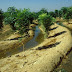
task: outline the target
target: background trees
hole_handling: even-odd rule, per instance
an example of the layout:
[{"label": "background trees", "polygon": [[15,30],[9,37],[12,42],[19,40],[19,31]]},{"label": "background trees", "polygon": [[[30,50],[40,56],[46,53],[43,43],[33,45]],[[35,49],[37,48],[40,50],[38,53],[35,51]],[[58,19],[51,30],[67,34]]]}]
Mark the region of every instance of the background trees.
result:
[{"label": "background trees", "polygon": [[59,10],[59,18],[63,17],[61,16],[63,15],[61,10]]},{"label": "background trees", "polygon": [[72,7],[68,7],[66,13],[64,15],[64,19],[67,19],[69,22],[69,19],[72,19]]},{"label": "background trees", "polygon": [[30,9],[25,9],[25,7],[22,11],[20,8],[19,10],[14,7],[10,7],[6,10],[8,11],[4,13],[5,18],[4,19],[5,24],[10,24],[11,28],[14,30],[18,30],[19,32],[19,33],[23,34],[23,33],[28,31],[29,26],[32,22],[35,18],[36,20],[36,13],[34,12],[30,12]]},{"label": "background trees", "polygon": [[26,9],[24,8],[23,10],[19,9],[19,10],[14,7],[9,7],[6,12],[2,13],[4,12],[1,10],[0,11],[0,28],[4,27],[3,26],[2,22],[4,17],[4,23],[6,24],[10,24],[11,28],[14,30],[18,30],[20,34],[21,32],[21,34],[28,31],[30,29],[28,29],[30,24],[32,24],[34,19],[38,19],[39,22],[43,27],[46,33],[47,33],[48,29],[49,31],[50,25],[52,25],[55,20],[54,18],[59,17],[60,18],[67,19],[68,20],[72,18],[72,7],[63,7],[59,10],[55,10],[54,12],[52,11],[48,12],[45,8],[43,8],[38,12],[31,12],[30,9]]},{"label": "background trees", "polygon": [[57,17],[65,19],[68,21],[70,20],[68,19],[72,19],[72,7],[63,7],[59,10],[55,10],[54,14],[55,13],[54,15],[53,12],[49,12],[50,15],[56,18]]},{"label": "background trees", "polygon": [[33,20],[37,19],[37,15],[36,12],[30,12],[29,19],[31,25],[33,22]]},{"label": "background trees", "polygon": [[48,13],[47,9],[43,8],[41,10],[37,12],[37,19],[38,17],[38,16],[44,13],[47,13],[48,15]]},{"label": "background trees", "polygon": [[62,17],[67,13],[68,9],[68,7],[62,7],[61,9],[62,13]]},{"label": "background trees", "polygon": [[51,11],[47,13],[49,14],[49,15],[53,17],[56,17],[54,12],[52,11]]},{"label": "background trees", "polygon": [[55,10],[55,17],[59,17],[59,11],[57,10]]},{"label": "background trees", "polygon": [[3,18],[4,18],[2,9],[0,9],[0,30],[3,26]]},{"label": "background trees", "polygon": [[14,25],[16,21],[17,11],[18,10],[14,7],[10,7],[6,10],[8,11],[4,13],[5,18],[4,19],[5,24],[10,24],[11,28],[14,30],[16,30],[16,27]]}]

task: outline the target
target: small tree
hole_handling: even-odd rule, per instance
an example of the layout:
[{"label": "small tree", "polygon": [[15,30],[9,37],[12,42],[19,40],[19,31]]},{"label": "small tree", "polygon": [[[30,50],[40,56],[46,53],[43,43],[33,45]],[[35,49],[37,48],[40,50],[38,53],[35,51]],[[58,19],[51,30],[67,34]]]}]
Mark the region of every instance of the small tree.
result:
[{"label": "small tree", "polygon": [[45,13],[47,13],[48,15],[48,13],[47,9],[43,8],[40,10],[40,12]]},{"label": "small tree", "polygon": [[62,12],[63,11],[59,10],[59,15],[60,19],[62,16]]},{"label": "small tree", "polygon": [[6,10],[8,11],[4,13],[5,18],[4,19],[5,24],[10,24],[11,28],[14,30],[16,30],[16,27],[14,25],[16,21],[17,12],[18,12],[16,8],[14,7],[10,7]]},{"label": "small tree", "polygon": [[3,18],[4,18],[2,9],[0,9],[0,30],[3,26]]},{"label": "small tree", "polygon": [[55,17],[59,17],[59,11],[57,10],[55,10]]},{"label": "small tree", "polygon": [[36,13],[34,12],[30,12],[29,15],[29,20],[32,25],[33,21],[33,20],[37,19]]},{"label": "small tree", "polygon": [[48,32],[50,28],[50,26],[54,24],[55,20],[52,16],[48,15],[46,13],[44,14],[39,15],[38,22],[39,20],[39,23],[42,27],[45,33],[45,37],[49,36],[48,35]]},{"label": "small tree", "polygon": [[22,33],[27,32],[30,24],[30,13],[31,15],[30,9],[25,9],[25,7],[23,11],[22,9],[17,15],[16,20],[18,21],[15,22],[15,26],[18,31],[19,29],[19,33],[24,34]]},{"label": "small tree", "polygon": [[43,8],[38,12],[37,13],[37,19],[38,17],[38,16],[44,13],[47,13],[48,15],[48,13],[47,9]]},{"label": "small tree", "polygon": [[70,7],[66,10],[68,10],[64,15],[64,19],[67,19],[68,23],[70,18],[71,20],[72,18],[72,7]]},{"label": "small tree", "polygon": [[62,17],[64,17],[64,16],[67,12],[68,11],[68,7],[62,7],[61,9],[62,13]]}]

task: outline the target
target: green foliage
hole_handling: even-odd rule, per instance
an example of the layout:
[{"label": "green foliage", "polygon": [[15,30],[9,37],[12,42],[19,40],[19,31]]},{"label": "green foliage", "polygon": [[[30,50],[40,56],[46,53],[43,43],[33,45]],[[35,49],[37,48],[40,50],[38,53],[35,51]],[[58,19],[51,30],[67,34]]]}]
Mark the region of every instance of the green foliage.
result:
[{"label": "green foliage", "polygon": [[69,72],[67,71],[66,70],[62,68],[63,69],[56,69],[52,72]]},{"label": "green foliage", "polygon": [[38,12],[37,13],[37,19],[38,17],[38,16],[44,13],[47,13],[48,15],[48,11],[44,8],[43,8]]},{"label": "green foliage", "polygon": [[31,15],[30,9],[23,9],[25,10],[21,10],[17,15],[16,20],[18,21],[15,22],[15,26],[18,31],[19,29],[19,31],[22,35],[25,31],[26,33],[28,29],[30,24],[30,13]]},{"label": "green foliage", "polygon": [[59,16],[61,19],[62,15],[63,15],[61,10],[59,10]]},{"label": "green foliage", "polygon": [[32,25],[33,21],[33,19],[34,21],[37,17],[35,12],[30,12],[29,19],[29,20]]},{"label": "green foliage", "polygon": [[61,72],[68,72],[64,69],[61,69]]},{"label": "green foliage", "polygon": [[59,11],[57,10],[55,10],[55,17],[59,17]]},{"label": "green foliage", "polygon": [[56,17],[54,12],[52,11],[51,10],[48,14],[53,17]]},{"label": "green foliage", "polygon": [[4,13],[4,18],[5,16],[4,20],[5,24],[10,24],[11,28],[14,30],[19,30],[19,33],[23,34],[23,32],[27,32],[28,29],[30,24],[31,24],[34,19],[36,19],[36,13],[34,12],[30,12],[30,9],[25,9],[25,7],[22,11],[21,9],[19,10],[14,7],[10,7],[6,10],[8,11]]},{"label": "green foliage", "polygon": [[47,13],[48,15],[48,11],[44,8],[43,8],[39,11],[42,13]]},{"label": "green foliage", "polygon": [[18,38],[19,42],[23,41],[22,40],[22,38]]},{"label": "green foliage", "polygon": [[64,19],[72,19],[72,7],[68,7],[70,8],[67,8],[67,11],[64,15]]},{"label": "green foliage", "polygon": [[[50,26],[54,24],[55,20],[52,16],[48,15],[46,13],[44,14],[39,15],[38,22],[39,20],[39,23],[42,27],[46,34],[49,34],[48,33],[49,28],[50,30]],[[48,35],[46,35],[46,36],[47,36]]]},{"label": "green foliage", "polygon": [[61,10],[63,15],[67,13],[68,9],[68,7],[62,7]]},{"label": "green foliage", "polygon": [[[62,17],[64,19],[68,19],[66,20],[72,19],[72,7],[63,7],[59,10],[55,10],[55,17]],[[50,13],[50,15],[51,15],[51,14]]]},{"label": "green foliage", "polygon": [[3,22],[2,24],[3,21],[3,17],[4,18],[2,9],[0,9],[0,30],[3,26]]},{"label": "green foliage", "polygon": [[14,7],[10,7],[6,10],[8,11],[4,13],[5,18],[4,19],[5,24],[10,24],[10,25],[13,30],[17,30],[16,29],[14,26],[16,19],[17,13],[17,9]]},{"label": "green foliage", "polygon": [[23,33],[28,31],[29,27],[29,25],[33,23],[33,20],[38,18],[38,20],[40,24],[46,33],[48,33],[48,31],[51,25],[54,24],[55,21],[54,16],[55,18],[58,17],[63,17],[65,19],[71,19],[72,17],[72,7],[62,7],[61,10],[55,10],[54,12],[50,11],[52,12],[48,12],[45,8],[43,8],[38,12],[30,12],[30,9],[26,9],[24,8],[23,10],[19,9],[21,10],[16,9],[13,5],[13,7],[10,7],[6,10],[8,11],[3,13],[1,10],[0,9],[0,13],[1,13],[3,14],[0,14],[0,19],[1,17],[0,22],[0,28],[4,25],[2,24],[3,18],[4,15],[4,23],[6,24],[10,24],[11,28],[14,30],[19,30],[19,33],[23,34]]}]

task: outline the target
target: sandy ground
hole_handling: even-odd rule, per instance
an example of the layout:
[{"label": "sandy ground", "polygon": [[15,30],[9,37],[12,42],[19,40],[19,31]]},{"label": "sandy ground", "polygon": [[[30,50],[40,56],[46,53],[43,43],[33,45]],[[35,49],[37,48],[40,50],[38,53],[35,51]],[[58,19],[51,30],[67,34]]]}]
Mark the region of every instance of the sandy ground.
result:
[{"label": "sandy ground", "polygon": [[10,25],[4,25],[4,26],[0,32],[0,41],[1,41],[11,36],[14,32],[11,28]]},{"label": "sandy ground", "polygon": [[26,39],[26,37],[21,40],[22,41],[16,40],[7,40],[7,39],[11,39],[19,37],[20,37],[22,36],[18,34],[14,34],[9,37],[6,39],[7,41],[0,41],[0,51],[7,49],[9,49],[19,46],[19,47],[23,45],[21,44],[24,44],[29,40],[33,38],[33,36],[34,32],[31,30],[29,31],[30,37],[27,37]]},{"label": "sandy ground", "polygon": [[[54,71],[52,70],[56,67],[63,57],[67,57],[65,56],[67,52],[71,49],[72,45],[72,38],[71,33],[67,28],[60,26],[56,24],[55,24],[50,27],[52,28],[57,27],[57,26],[59,27],[51,31],[50,32],[49,36],[52,36],[57,33],[64,31],[66,31],[66,33],[64,33],[55,37],[49,38],[44,40],[44,42],[43,42],[39,45],[33,48],[17,54],[10,56],[12,57],[7,57],[3,59],[0,60],[0,71],[3,72],[49,72]],[[36,50],[40,47],[45,46],[56,43],[57,42],[61,42],[60,44],[54,47],[40,50]]]},{"label": "sandy ground", "polygon": [[72,30],[72,23],[64,22],[63,23],[64,25]]},{"label": "sandy ground", "polygon": [[[31,24],[29,28],[30,29],[28,33],[29,33],[30,36],[29,37],[27,36],[23,38],[20,40],[9,40],[12,39],[17,38],[22,36],[18,33],[16,32],[15,32],[8,37],[4,37],[6,38],[2,41],[1,39],[0,44],[0,57],[2,53],[3,54],[5,52],[7,52],[7,50],[11,50],[15,48],[18,48],[25,44],[25,43],[33,38],[34,32],[32,29],[32,27],[33,27],[37,26],[35,24]],[[4,31],[3,30],[3,32],[4,32]],[[7,33],[7,32],[6,31],[6,33]],[[4,40],[5,40],[5,41],[4,42]]]},{"label": "sandy ground", "polygon": [[[2,58],[5,57],[6,55],[5,53],[7,53],[8,51],[12,51],[15,50],[20,47],[23,46],[23,50],[24,50],[24,45],[25,45],[25,43],[33,38],[33,35],[34,35],[34,31],[32,30],[32,27],[35,27],[36,26],[36,24],[31,24],[30,27],[29,27],[30,29],[29,32],[28,32],[30,36],[23,37],[22,39],[18,39],[18,40],[10,40],[11,39],[17,38],[23,36],[23,35],[21,35],[18,32],[12,32],[12,34],[10,32],[9,35],[7,35],[8,32],[9,32],[10,29],[8,30],[7,31],[3,30],[3,32],[6,34],[3,34],[4,37],[1,36],[1,38],[4,38],[2,40],[0,40],[0,58]],[[7,28],[11,28],[9,26]],[[7,35],[7,36],[4,36],[4,35]],[[7,37],[7,36],[9,36]],[[2,57],[2,56],[4,56]],[[25,34],[24,34],[25,35]],[[5,40],[5,41],[4,41]]]}]

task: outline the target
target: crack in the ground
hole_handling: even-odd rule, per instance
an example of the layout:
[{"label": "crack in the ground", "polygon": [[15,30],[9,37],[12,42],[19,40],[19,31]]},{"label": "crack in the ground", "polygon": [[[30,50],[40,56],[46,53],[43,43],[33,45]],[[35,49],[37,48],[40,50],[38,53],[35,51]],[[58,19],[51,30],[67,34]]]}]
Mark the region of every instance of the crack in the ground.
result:
[{"label": "crack in the ground", "polygon": [[6,41],[17,40],[21,38],[28,37],[30,37],[30,35],[26,35],[24,36],[11,39],[3,40]]},{"label": "crack in the ground", "polygon": [[50,29],[49,30],[49,31],[53,30],[57,28],[58,28],[58,26]]},{"label": "crack in the ground", "polygon": [[66,33],[66,31],[62,31],[62,32],[57,33],[52,36],[47,37],[50,38],[58,36],[64,33]]},{"label": "crack in the ground", "polygon": [[40,50],[50,48],[55,47],[61,43],[61,41],[59,42],[57,42],[53,44],[51,44],[47,46],[38,47],[36,50]]}]

